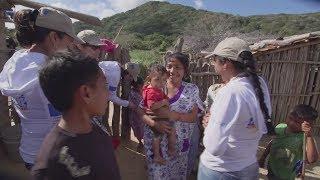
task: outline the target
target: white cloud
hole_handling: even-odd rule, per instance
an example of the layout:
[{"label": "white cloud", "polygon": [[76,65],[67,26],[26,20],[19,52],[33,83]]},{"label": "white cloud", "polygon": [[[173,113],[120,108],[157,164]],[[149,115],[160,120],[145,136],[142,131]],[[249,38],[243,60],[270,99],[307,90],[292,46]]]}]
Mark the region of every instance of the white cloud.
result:
[{"label": "white cloud", "polygon": [[[58,8],[66,9],[67,10],[76,11],[76,12],[78,11],[73,4],[69,3],[65,3],[61,1],[55,1],[54,3],[48,4],[48,5]],[[72,22],[75,22],[79,20],[71,18]]]},{"label": "white cloud", "polygon": [[80,4],[79,7],[79,11],[85,13],[90,14],[96,16],[100,18],[103,18],[111,16],[117,13],[116,11],[112,9],[107,7],[107,3],[99,2],[95,2],[97,3],[90,3]]},{"label": "white cloud", "polygon": [[201,0],[195,0],[194,2],[197,9],[199,9],[203,7],[203,1]]},{"label": "white cloud", "polygon": [[[150,1],[155,1],[153,0],[97,0],[90,2],[91,1],[71,0],[34,0],[40,3],[44,3],[55,7],[66,9],[90,15],[95,16],[101,19],[107,17],[111,16],[117,13],[123,12],[137,7],[138,6]],[[21,9],[25,9],[26,7],[18,5],[14,8],[16,12],[17,11]],[[167,1],[165,0],[156,0],[159,1]],[[73,21],[77,21],[75,20],[73,19]]]},{"label": "white cloud", "polygon": [[66,4],[61,2],[57,2],[50,4],[50,5],[54,7],[61,8],[65,9],[72,10],[72,7],[70,7]]},{"label": "white cloud", "polygon": [[[115,11],[119,12],[123,12],[134,8],[145,3],[151,1],[155,1],[153,0],[106,0],[111,6]],[[156,0],[159,1],[166,1],[164,0]]]},{"label": "white cloud", "polygon": [[107,1],[111,6],[111,7],[117,11],[121,12],[129,10],[138,6],[148,1],[144,0],[107,0]]},{"label": "white cloud", "polygon": [[100,16],[98,17],[103,18],[108,17],[113,15],[117,13],[112,9],[104,9],[104,10],[100,12]]},{"label": "white cloud", "polygon": [[[104,1],[106,0],[100,1],[98,1],[87,3],[82,2],[78,1],[74,1],[70,0],[72,1],[60,1],[50,4],[53,6],[70,10],[90,15],[95,16],[101,19],[107,17],[111,16],[117,13],[117,12],[109,7],[108,8],[107,2]],[[67,2],[69,3],[64,3]]]}]

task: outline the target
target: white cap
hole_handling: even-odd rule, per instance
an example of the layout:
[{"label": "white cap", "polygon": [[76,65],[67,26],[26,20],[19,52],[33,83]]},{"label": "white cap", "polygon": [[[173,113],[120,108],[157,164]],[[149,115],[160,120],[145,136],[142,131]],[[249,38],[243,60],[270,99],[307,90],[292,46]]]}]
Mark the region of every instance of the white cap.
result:
[{"label": "white cap", "polygon": [[54,30],[65,33],[71,37],[78,43],[83,44],[84,42],[75,35],[75,33],[71,18],[64,13],[52,8],[48,7],[42,7],[39,9],[39,13],[37,16],[36,20],[35,25],[46,28]]},{"label": "white cap", "polygon": [[239,54],[244,51],[250,51],[250,49],[248,43],[245,41],[236,37],[229,37],[231,38],[227,38],[219,43],[216,47],[213,52],[212,52],[204,58],[208,58],[215,55],[232,60],[242,62],[241,59],[242,58],[238,58]]},{"label": "white cap", "polygon": [[98,46],[102,45],[100,39],[100,38],[95,31],[91,30],[84,30],[80,32],[77,35],[77,37],[84,41],[86,43],[94,46]]}]

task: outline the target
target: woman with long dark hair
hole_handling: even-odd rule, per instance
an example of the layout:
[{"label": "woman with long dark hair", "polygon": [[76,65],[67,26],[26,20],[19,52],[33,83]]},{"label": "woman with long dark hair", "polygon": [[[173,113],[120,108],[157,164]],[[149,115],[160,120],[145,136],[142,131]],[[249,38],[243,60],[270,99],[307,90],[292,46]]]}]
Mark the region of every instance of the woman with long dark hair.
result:
[{"label": "woman with long dark hair", "polygon": [[227,83],[218,91],[213,104],[210,109],[209,123],[205,129],[203,141],[205,149],[200,158],[198,177],[199,180],[213,179],[244,179],[249,180],[258,179],[258,165],[256,155],[259,141],[263,134],[268,132],[273,133],[273,127],[271,121],[271,110],[270,97],[267,85],[263,78],[257,75],[255,67],[255,61],[247,43],[241,39],[235,37],[228,38],[219,43],[212,54],[208,55],[214,65],[216,73],[220,74],[223,81]]},{"label": "woman with long dark hair", "polygon": [[167,137],[164,136],[160,146],[163,158],[167,161],[163,166],[153,162],[154,155],[152,149],[152,141],[154,134],[151,127],[161,133],[170,133],[173,129],[166,124],[159,121],[155,121],[144,115],[144,122],[149,126],[145,126],[144,137],[144,144],[146,152],[146,156],[148,169],[148,175],[149,179],[169,180],[174,179],[187,179],[189,151],[190,151],[192,143],[192,135],[196,127],[197,116],[199,109],[203,110],[203,104],[199,97],[199,89],[195,84],[189,83],[184,81],[188,74],[189,62],[189,57],[182,53],[172,53],[166,60],[166,70],[168,71],[169,75],[165,89],[166,94],[169,99],[169,107],[171,112],[176,112],[173,119],[177,137],[176,145],[177,155],[173,158],[168,155],[166,150],[168,149]]}]

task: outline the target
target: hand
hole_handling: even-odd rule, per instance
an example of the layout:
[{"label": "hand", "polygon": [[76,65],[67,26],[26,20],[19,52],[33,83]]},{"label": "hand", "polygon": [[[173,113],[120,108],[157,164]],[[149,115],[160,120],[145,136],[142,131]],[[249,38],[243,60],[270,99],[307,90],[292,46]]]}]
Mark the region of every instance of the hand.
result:
[{"label": "hand", "polygon": [[180,119],[180,113],[174,111],[170,111],[169,118],[172,120],[176,121]]},{"label": "hand", "polygon": [[164,133],[168,134],[172,132],[172,128],[165,123],[167,122],[163,122],[155,121],[154,124],[153,128],[155,128],[158,132],[163,133]]},{"label": "hand", "polygon": [[306,135],[307,137],[311,137],[312,135],[312,129],[310,123],[306,121],[304,121],[301,125],[302,132],[303,131]]},{"label": "hand", "polygon": [[168,99],[163,99],[162,102],[163,106],[168,106],[169,108],[170,105]]},{"label": "hand", "polygon": [[210,117],[211,113],[210,115],[210,111],[209,113],[206,113],[203,118],[202,123],[203,127],[206,128],[208,124]]}]

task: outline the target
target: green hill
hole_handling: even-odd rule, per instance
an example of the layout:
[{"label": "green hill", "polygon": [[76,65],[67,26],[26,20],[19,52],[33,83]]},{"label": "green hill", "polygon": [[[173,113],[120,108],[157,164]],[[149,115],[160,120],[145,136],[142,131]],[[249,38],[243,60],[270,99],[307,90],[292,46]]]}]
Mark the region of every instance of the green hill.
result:
[{"label": "green hill", "polygon": [[185,40],[184,46],[184,50],[189,51],[211,50],[220,41],[228,36],[239,36],[251,42],[255,42],[262,39],[289,36],[289,35],[298,34],[320,30],[320,13],[300,14],[296,15],[282,14],[245,17],[222,13],[218,13],[201,10],[197,10],[191,7],[165,2],[160,2],[152,1],[126,12],[117,14],[102,20],[102,27],[97,27],[79,22],[75,22],[76,32],[86,29],[93,29],[102,35],[113,39],[117,33],[121,26],[124,26],[116,41],[130,49],[132,58],[144,62],[151,62],[160,58],[162,53],[173,45],[178,36],[183,36]]},{"label": "green hill", "polygon": [[156,2],[152,1],[144,4],[132,10],[109,17],[102,20],[104,26],[100,27],[92,27],[79,22],[75,23],[77,31],[89,28],[93,29],[106,36],[110,37],[114,37],[119,28],[123,25],[123,30],[117,41],[127,46],[132,50],[158,50],[162,51],[171,46],[175,39],[179,36],[192,36],[204,38],[229,32],[229,34],[234,32],[243,34],[256,32],[260,35],[285,36],[320,30],[320,13],[293,15],[282,14],[274,15],[255,16],[245,17],[221,13],[217,13],[201,10],[197,10],[191,7],[181,5],[171,4],[167,2]]}]

